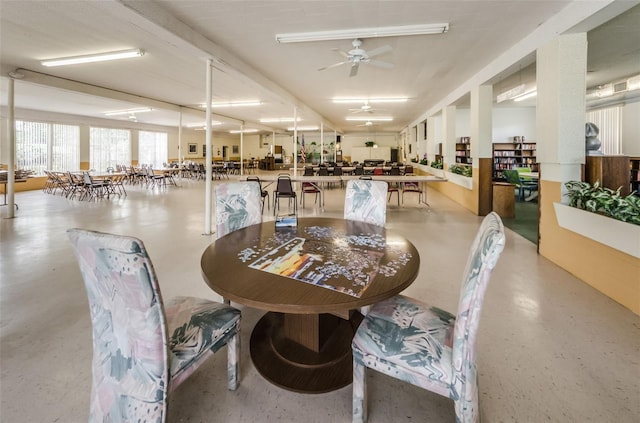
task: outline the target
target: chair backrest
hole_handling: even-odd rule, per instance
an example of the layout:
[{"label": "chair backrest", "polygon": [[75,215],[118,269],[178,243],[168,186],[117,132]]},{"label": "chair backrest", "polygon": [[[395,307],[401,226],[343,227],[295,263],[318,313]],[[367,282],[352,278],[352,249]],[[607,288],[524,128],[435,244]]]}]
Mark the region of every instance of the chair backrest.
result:
[{"label": "chair backrest", "polygon": [[343,171],[342,167],[338,166],[334,166],[333,171],[333,175],[336,176],[341,176],[343,175]]},{"label": "chair backrest", "polygon": [[355,175],[360,175],[364,174],[364,167],[359,165],[355,167],[354,172]]},{"label": "chair backrest", "polygon": [[242,182],[232,182],[217,184],[214,191],[215,201],[216,235],[219,238],[233,231],[255,224],[262,222],[262,200],[260,186],[253,181],[244,181]]},{"label": "chair backrest", "polygon": [[325,166],[320,166],[318,172],[318,176],[327,176],[329,175],[328,170],[329,169]]},{"label": "chair backrest", "polygon": [[354,220],[384,226],[386,222],[386,205],[387,183],[383,181],[364,180],[360,179],[356,179],[347,181],[344,209],[344,218],[348,220]]},{"label": "chair backrest", "polygon": [[414,173],[413,166],[409,165],[407,165],[404,170],[404,174],[412,174]]},{"label": "chair backrest", "polygon": [[93,330],[93,372],[89,421],[145,421],[164,422],[166,417],[167,394],[169,389],[168,336],[162,298],[153,266],[142,241],[133,238],[77,229],[72,229],[67,232],[79,264],[89,301]]},{"label": "chair backrest", "polygon": [[379,167],[375,167],[377,168],[374,168],[373,173],[375,175],[379,175],[377,176],[383,175],[383,169]]},{"label": "chair backrest", "polygon": [[517,170],[503,170],[503,175],[505,179],[508,183],[514,184],[518,186],[521,184],[521,181]]},{"label": "chair backrest", "polygon": [[277,180],[276,191],[277,195],[290,195],[294,193],[292,185],[291,178],[287,175],[280,175]]},{"label": "chair backrest", "polygon": [[[495,212],[491,212],[483,220],[472,244],[465,268],[458,306],[454,332],[452,356],[453,377],[452,382],[452,392],[469,401],[471,396],[477,395],[475,348],[478,327],[482,309],[484,297],[491,273],[504,248],[505,240],[504,228],[501,219]],[[456,401],[456,407],[461,406],[464,401],[460,401],[460,405]]]},{"label": "chair backrest", "polygon": [[304,176],[314,176],[314,172],[313,167],[308,167],[307,165],[304,170]]},{"label": "chair backrest", "polygon": [[390,170],[390,175],[400,175],[400,168],[397,166],[392,166]]}]

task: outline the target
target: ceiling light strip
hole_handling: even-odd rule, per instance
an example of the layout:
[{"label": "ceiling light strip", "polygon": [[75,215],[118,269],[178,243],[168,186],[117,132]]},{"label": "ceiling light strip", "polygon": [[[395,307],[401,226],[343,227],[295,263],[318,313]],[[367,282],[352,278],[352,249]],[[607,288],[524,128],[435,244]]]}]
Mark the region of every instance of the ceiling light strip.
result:
[{"label": "ceiling light strip", "polygon": [[393,120],[393,118],[388,116],[370,117],[361,117],[349,116],[345,118],[348,121],[358,121],[362,122],[373,121],[388,122]]},{"label": "ceiling light strip", "polygon": [[398,26],[376,27],[310,32],[276,34],[275,38],[276,42],[283,43],[337,40],[346,39],[382,37],[439,34],[446,33],[449,28],[449,23],[436,23],[432,24],[423,24]]},{"label": "ceiling light strip", "polygon": [[[211,107],[215,108],[226,107],[238,107],[259,106],[263,103],[259,100],[247,100],[245,101],[235,101],[225,102],[211,103]],[[200,107],[206,107],[206,103],[202,103]]]},{"label": "ceiling light strip", "polygon": [[152,108],[148,107],[145,107],[141,108],[135,108],[123,110],[105,112],[104,114],[107,116],[113,116],[138,113],[149,112],[153,110]]},{"label": "ceiling light strip", "polygon": [[402,103],[408,101],[408,97],[393,97],[383,98],[385,97],[377,98],[350,98],[346,97],[344,98],[336,97],[331,100],[335,103],[345,104],[364,103]]},{"label": "ceiling light strip", "polygon": [[48,67],[60,66],[78,64],[96,62],[116,60],[128,58],[139,57],[144,56],[144,51],[140,49],[135,49],[133,50],[129,50],[110,52],[87,55],[68,57],[64,58],[50,59],[41,61],[41,65]]}]

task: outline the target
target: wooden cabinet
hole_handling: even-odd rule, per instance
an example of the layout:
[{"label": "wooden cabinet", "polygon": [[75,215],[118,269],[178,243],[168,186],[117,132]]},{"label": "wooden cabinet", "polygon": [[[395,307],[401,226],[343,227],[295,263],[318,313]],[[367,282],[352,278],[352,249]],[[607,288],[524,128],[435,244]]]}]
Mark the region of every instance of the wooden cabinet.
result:
[{"label": "wooden cabinet", "polygon": [[472,164],[472,160],[470,150],[470,137],[461,137],[460,142],[456,143],[455,160],[456,164]]},{"label": "wooden cabinet", "polygon": [[640,157],[629,157],[630,177],[630,191],[636,195],[640,196]]},{"label": "wooden cabinet", "polygon": [[492,147],[493,149],[493,180],[499,180],[503,179],[502,174],[503,170],[513,169],[521,167],[529,167],[534,172],[538,172],[538,166],[536,154],[536,143],[529,141],[515,141],[511,143],[493,143]]},{"label": "wooden cabinet", "polygon": [[592,185],[597,181],[602,187],[606,187],[615,190],[621,188],[620,193],[625,196],[629,194],[630,190],[629,177],[630,161],[628,156],[616,155],[618,156],[586,156],[584,180]]}]

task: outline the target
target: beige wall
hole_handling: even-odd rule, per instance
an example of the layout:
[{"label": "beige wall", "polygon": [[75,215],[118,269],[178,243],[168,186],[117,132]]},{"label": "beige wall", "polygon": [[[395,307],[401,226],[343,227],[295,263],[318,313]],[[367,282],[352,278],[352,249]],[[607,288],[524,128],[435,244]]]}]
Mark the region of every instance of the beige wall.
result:
[{"label": "beige wall", "polygon": [[558,226],[554,210],[553,203],[561,201],[561,183],[541,180],[540,185],[541,198],[540,237],[539,252],[543,256],[604,294],[640,315],[640,260]]}]

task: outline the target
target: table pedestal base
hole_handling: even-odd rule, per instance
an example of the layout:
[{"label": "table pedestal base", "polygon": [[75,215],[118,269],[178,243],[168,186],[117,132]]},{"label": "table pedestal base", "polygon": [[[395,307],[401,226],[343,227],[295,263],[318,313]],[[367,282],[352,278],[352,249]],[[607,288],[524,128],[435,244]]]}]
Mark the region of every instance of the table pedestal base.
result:
[{"label": "table pedestal base", "polygon": [[250,351],[253,363],[260,374],[272,383],[287,390],[305,393],[322,393],[332,391],[348,385],[352,382],[352,364],[351,341],[362,317],[358,312],[349,321],[330,315],[318,315],[318,325],[299,329],[320,336],[317,351],[304,346],[287,336],[287,332],[291,333],[291,322],[296,320],[296,316],[300,316],[301,321],[309,322],[308,316],[291,314],[285,315],[281,313],[269,312],[262,317],[252,332],[250,343]]}]

